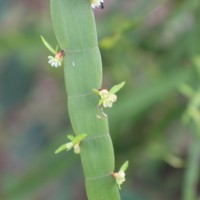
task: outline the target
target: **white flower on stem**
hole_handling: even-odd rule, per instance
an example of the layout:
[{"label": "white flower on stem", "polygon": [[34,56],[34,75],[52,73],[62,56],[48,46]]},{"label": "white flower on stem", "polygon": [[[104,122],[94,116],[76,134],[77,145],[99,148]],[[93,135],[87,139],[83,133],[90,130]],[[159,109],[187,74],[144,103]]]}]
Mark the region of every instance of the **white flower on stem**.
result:
[{"label": "white flower on stem", "polygon": [[125,172],[128,167],[129,163],[127,160],[121,167],[119,171],[117,173],[115,172],[112,173],[113,178],[114,177],[119,188],[120,189],[121,189],[121,185],[125,182],[126,178],[125,180]]},{"label": "white flower on stem", "polygon": [[100,91],[99,90],[99,94],[101,98],[106,98],[107,97],[109,92],[107,91],[109,90],[104,89]]},{"label": "white flower on stem", "polygon": [[99,90],[99,94],[101,98],[101,99],[99,103],[100,104],[104,104],[102,105],[106,108],[107,107],[112,107],[113,103],[116,102],[117,98],[118,97],[114,94],[109,92],[108,90],[104,89],[100,91]]},{"label": "white flower on stem", "polygon": [[91,0],[91,6],[94,10],[97,6],[98,7],[104,8],[103,7],[104,0]]},{"label": "white flower on stem", "polygon": [[112,103],[116,102],[117,98],[117,96],[116,95],[111,93],[110,95],[110,92],[108,98],[111,103]]},{"label": "white flower on stem", "polygon": [[48,62],[52,67],[56,67],[56,68],[61,66],[63,61],[64,55],[64,51],[60,50],[62,51],[57,52],[55,55],[55,57],[51,56],[48,56]]},{"label": "white flower on stem", "polygon": [[80,146],[78,142],[77,144],[73,146],[74,150],[75,155],[76,154],[80,154]]},{"label": "white flower on stem", "polygon": [[114,178],[115,178],[118,185],[119,189],[121,189],[121,185],[125,182],[125,172],[123,171],[119,171],[118,173],[114,173],[112,174]]},{"label": "white flower on stem", "polygon": [[48,62],[52,67],[56,67],[56,68],[61,66],[61,62],[59,60],[52,56],[48,56]]},{"label": "white flower on stem", "polygon": [[99,106],[104,105],[102,106],[106,108],[108,107],[112,107],[113,103],[116,102],[117,98],[116,94],[125,84],[125,82],[121,82],[120,84],[115,85],[108,91],[107,89],[103,89],[99,90],[95,89],[91,90],[97,95],[101,97],[100,98],[98,105]]},{"label": "white flower on stem", "polygon": [[84,140],[87,135],[85,134],[81,134],[76,136],[75,137],[71,135],[69,135],[67,136],[70,141],[71,139],[71,142],[66,143],[62,145],[57,149],[56,148],[55,154],[60,153],[60,152],[65,150],[68,151],[72,149],[73,147],[74,149],[74,153],[76,154],[80,154],[81,149],[80,148],[80,142]]},{"label": "white flower on stem", "polygon": [[53,54],[55,55],[53,56],[48,56],[48,62],[52,67],[56,67],[56,68],[61,66],[63,62],[64,56],[65,54],[63,50],[58,51],[58,45],[55,50],[47,41],[46,41],[44,37],[41,36],[42,41],[48,50]]}]

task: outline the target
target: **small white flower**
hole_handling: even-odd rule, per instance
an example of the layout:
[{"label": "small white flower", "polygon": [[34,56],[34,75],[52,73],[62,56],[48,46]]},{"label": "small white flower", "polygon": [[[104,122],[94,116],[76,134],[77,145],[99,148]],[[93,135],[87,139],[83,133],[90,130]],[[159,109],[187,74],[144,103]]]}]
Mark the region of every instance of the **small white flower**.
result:
[{"label": "small white flower", "polygon": [[52,56],[48,56],[48,62],[52,67],[56,67],[56,68],[61,66],[61,62],[56,58]]},{"label": "small white flower", "polygon": [[91,0],[91,7],[94,9],[97,7],[103,6],[102,5],[104,1],[105,0]]},{"label": "small white flower", "polygon": [[49,61],[48,62],[52,67],[56,67],[56,68],[61,66],[63,62],[64,56],[65,54],[63,50],[62,50],[58,52],[56,52],[54,57],[52,56],[48,56]]},{"label": "small white flower", "polygon": [[48,62],[52,67],[56,67],[56,68],[61,66],[63,62],[64,56],[65,54],[63,50],[58,51],[58,45],[55,50],[47,41],[46,41],[44,37],[41,36],[42,41],[48,50],[52,53],[53,53],[54,56],[48,56]]},{"label": "small white flower", "polygon": [[98,96],[100,96],[100,99],[98,103],[98,107],[102,108],[101,109],[101,113],[106,117],[108,116],[103,112],[103,107],[107,108],[107,107],[111,108],[113,104],[113,103],[117,101],[117,97],[116,94],[125,84],[125,82],[120,82],[122,83],[113,86],[109,91],[106,89],[92,89],[93,92]]},{"label": "small white flower", "polygon": [[99,94],[102,99],[106,98],[107,97],[109,92],[107,91],[109,90],[104,89],[100,91]]},{"label": "small white flower", "polygon": [[121,185],[124,181],[125,183],[125,172],[123,171],[119,171],[118,174],[117,172],[115,177],[118,185]]},{"label": "small white flower", "polygon": [[111,108],[113,103],[107,98],[103,100],[103,105],[105,108],[108,107],[110,108],[110,106]]},{"label": "small white flower", "polygon": [[119,188],[120,189],[121,189],[121,185],[125,182],[126,178],[125,180],[125,172],[128,167],[129,164],[127,160],[122,166],[118,172],[116,173],[113,172],[112,175],[114,177]]},{"label": "small white flower", "polygon": [[104,107],[106,108],[107,107],[112,107],[113,103],[117,100],[117,96],[114,94],[107,91],[109,90],[104,89],[100,91],[99,94],[101,98],[101,102],[102,102]]},{"label": "small white flower", "polygon": [[112,103],[116,102],[117,98],[118,97],[114,94],[109,94],[109,99]]},{"label": "small white flower", "polygon": [[65,150],[68,151],[72,149],[72,148],[74,149],[74,153],[76,154],[80,154],[81,149],[80,148],[80,142],[84,140],[85,138],[86,136],[87,138],[87,134],[80,134],[74,137],[73,135],[69,135],[67,136],[70,141],[71,139],[71,142],[66,143],[62,145],[58,148],[56,149],[55,154],[60,153],[60,152]]},{"label": "small white flower", "polygon": [[116,180],[117,186],[118,184],[119,189],[121,189],[121,185],[125,182],[126,178],[125,180],[125,172],[120,170],[120,171],[116,173],[112,173],[112,175]]},{"label": "small white flower", "polygon": [[74,144],[74,153],[76,154],[80,154],[80,150],[81,152],[80,147],[78,142],[75,146]]}]

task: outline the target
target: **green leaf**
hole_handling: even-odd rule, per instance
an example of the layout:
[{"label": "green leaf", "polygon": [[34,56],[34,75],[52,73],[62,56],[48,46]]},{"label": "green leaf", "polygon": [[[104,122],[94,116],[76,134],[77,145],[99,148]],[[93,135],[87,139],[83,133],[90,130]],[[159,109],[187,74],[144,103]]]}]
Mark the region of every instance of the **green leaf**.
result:
[{"label": "green leaf", "polygon": [[86,136],[87,138],[87,134],[81,134],[79,135],[75,137],[74,137],[72,141],[73,145],[75,145],[85,139]]},{"label": "green leaf", "polygon": [[45,45],[48,50],[54,54],[56,54],[56,52],[52,46],[45,40],[43,36],[41,36],[42,41],[44,45]]},{"label": "green leaf", "polygon": [[57,44],[55,52],[56,51],[57,53],[59,48]]},{"label": "green leaf", "polygon": [[61,152],[62,151],[67,150],[66,144],[64,144],[62,145],[56,149],[54,153],[57,154]]},{"label": "green leaf", "polygon": [[121,83],[114,86],[110,89],[109,93],[117,93],[125,84],[124,80],[122,83],[121,81]]},{"label": "green leaf", "polygon": [[121,166],[120,171],[124,171],[124,173],[127,169],[129,164],[129,162],[127,161]]}]

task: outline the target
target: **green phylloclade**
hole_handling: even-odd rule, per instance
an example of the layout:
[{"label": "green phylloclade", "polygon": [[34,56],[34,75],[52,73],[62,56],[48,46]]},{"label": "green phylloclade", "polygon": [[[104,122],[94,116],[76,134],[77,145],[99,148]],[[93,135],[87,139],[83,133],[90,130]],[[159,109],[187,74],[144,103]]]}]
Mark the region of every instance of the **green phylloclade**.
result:
[{"label": "green phylloclade", "polygon": [[[117,183],[113,175],[115,163],[113,146],[109,132],[108,117],[97,117],[102,115],[101,109],[98,109],[99,97],[93,91],[94,88],[99,89],[102,85],[102,64],[100,52],[98,46],[97,36],[95,22],[90,0],[51,0],[51,17],[54,30],[60,48],[64,53],[64,74],[68,100],[68,109],[69,115],[74,132],[78,136],[83,133],[87,135],[80,143],[80,153],[85,179],[86,189],[88,200],[120,200],[120,196]],[[124,81],[122,83],[114,87],[112,92],[115,93],[124,85]],[[62,145],[56,152],[71,148]],[[101,0],[99,5],[103,5]]]}]

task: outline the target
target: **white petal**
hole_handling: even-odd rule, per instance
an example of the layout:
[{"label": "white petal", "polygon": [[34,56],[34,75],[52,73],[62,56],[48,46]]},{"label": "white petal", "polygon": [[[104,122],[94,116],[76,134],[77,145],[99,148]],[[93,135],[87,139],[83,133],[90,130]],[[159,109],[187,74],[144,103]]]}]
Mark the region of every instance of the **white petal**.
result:
[{"label": "white petal", "polygon": [[99,94],[103,100],[105,98],[108,96],[108,90],[104,89],[100,91]]},{"label": "white petal", "polygon": [[76,154],[80,154],[80,148],[79,144],[75,144],[77,145],[74,145],[74,153]]},{"label": "white petal", "polygon": [[109,101],[108,107],[111,108],[112,107],[112,103],[110,102]]},{"label": "white petal", "polygon": [[51,56],[48,56],[48,60],[49,58],[48,62],[52,67],[56,67],[56,68],[60,66],[61,66],[61,62],[56,58]]},{"label": "white petal", "polygon": [[103,101],[103,105],[105,108],[108,107],[107,101]]},{"label": "white petal", "polygon": [[117,96],[115,94],[111,94],[109,95],[109,99],[111,102],[115,102],[117,100]]},{"label": "white petal", "polygon": [[124,181],[125,183],[125,175],[124,171],[119,171],[116,175],[116,179],[117,183],[121,185]]},{"label": "white petal", "polygon": [[112,107],[112,102],[108,100],[110,99],[105,99],[103,102],[103,106],[106,108],[107,107]]}]

